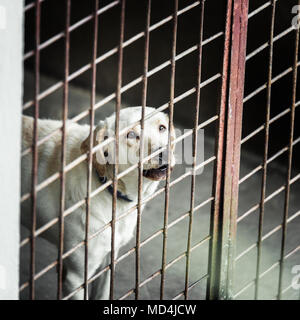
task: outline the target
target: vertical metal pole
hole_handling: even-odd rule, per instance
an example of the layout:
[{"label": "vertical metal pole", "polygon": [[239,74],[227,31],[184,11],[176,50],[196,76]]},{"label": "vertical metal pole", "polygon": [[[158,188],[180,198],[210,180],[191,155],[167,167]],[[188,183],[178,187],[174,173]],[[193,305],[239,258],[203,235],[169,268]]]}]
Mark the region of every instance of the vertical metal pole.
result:
[{"label": "vertical metal pole", "polygon": [[59,301],[62,297],[62,287],[63,265],[63,259],[62,259],[64,244],[64,216],[63,216],[65,208],[65,176],[66,154],[66,123],[68,116],[68,95],[69,85],[68,81],[69,71],[69,60],[70,38],[70,34],[69,30],[70,22],[70,16],[71,4],[70,0],[66,0],[65,33],[65,75],[64,82],[63,105],[63,123],[62,130],[61,163],[61,172],[60,187],[61,191],[60,198],[60,206],[59,227],[60,231],[59,236],[59,241],[58,264],[58,273],[57,298]]},{"label": "vertical metal pole", "polygon": [[35,300],[35,242],[36,218],[37,196],[37,192],[36,188],[37,184],[38,166],[38,148],[37,144],[38,140],[38,129],[39,107],[39,101],[38,97],[40,89],[40,54],[39,50],[40,40],[40,25],[41,7],[40,0],[36,0],[35,17],[35,86],[34,109],[34,120],[32,148],[33,152],[32,153],[33,158],[32,165],[32,191],[31,200],[32,210],[31,233],[31,246],[30,269],[30,299]]},{"label": "vertical metal pole", "polygon": [[272,8],[271,25],[270,32],[269,55],[268,82],[267,83],[267,102],[266,106],[265,127],[265,141],[263,163],[262,185],[261,188],[260,211],[259,220],[258,241],[257,250],[257,264],[256,269],[255,292],[255,299],[258,300],[260,273],[260,266],[262,247],[263,224],[264,218],[264,213],[265,205],[264,207],[266,190],[267,168],[269,137],[270,112],[271,106],[271,95],[272,77],[273,55],[273,46],[274,30],[275,16],[276,0],[272,0]]},{"label": "vertical metal pole", "polygon": [[243,98],[245,65],[247,32],[248,14],[248,0],[228,0],[225,39],[223,69],[222,90],[220,110],[217,151],[217,159],[215,169],[213,194],[215,198],[211,216],[211,233],[212,239],[210,243],[209,266],[209,276],[207,288],[207,299],[228,299],[232,298],[233,279],[237,213],[238,201],[238,187],[240,160],[240,148],[242,121]]},{"label": "vertical metal pole", "polygon": [[221,98],[219,113],[218,111],[219,117],[217,132],[217,140],[215,153],[216,155],[216,159],[214,171],[213,186],[212,194],[214,198],[212,205],[211,212],[210,230],[211,238],[210,243],[208,267],[209,273],[209,277],[207,283],[207,299],[217,299],[219,296],[219,270],[218,270],[220,254],[219,250],[220,242],[219,238],[220,236],[220,222],[221,217],[220,213],[221,201],[222,178],[223,166],[224,140],[225,128],[225,114],[227,94],[229,68],[231,22],[232,20],[232,7],[233,3],[232,0],[228,0],[227,5],[225,32],[222,79]]},{"label": "vertical metal pole", "polygon": [[148,71],[149,51],[150,27],[151,3],[151,0],[147,0],[147,5],[146,19],[145,36],[144,59],[143,83],[142,100],[141,128],[140,141],[139,159],[138,176],[138,195],[137,218],[136,245],[136,268],[135,299],[138,300],[139,296],[140,270],[140,244],[141,222],[141,214],[142,208],[141,203],[142,199],[143,177],[143,165],[142,160],[144,156],[144,132],[145,112],[147,97],[147,89],[148,79],[147,75]]},{"label": "vertical metal pole", "polygon": [[199,112],[200,100],[201,82],[202,60],[202,50],[203,32],[204,16],[205,0],[202,0],[200,10],[200,29],[198,57],[197,83],[196,102],[194,117],[193,140],[193,149],[192,153],[193,159],[192,170],[191,193],[189,220],[188,238],[187,245],[186,268],[185,283],[185,287],[184,294],[186,301],[188,298],[189,277],[190,259],[190,255],[192,235],[193,214],[194,212],[196,179],[196,170],[195,170],[197,162],[197,152],[198,132]]},{"label": "vertical metal pole", "polygon": [[125,7],[126,1],[122,0],[120,10],[121,8],[120,19],[120,39],[119,46],[118,76],[118,80],[116,94],[116,109],[115,113],[116,117],[115,124],[115,153],[113,169],[113,202],[112,207],[111,236],[111,264],[110,299],[113,300],[114,298],[114,288],[115,266],[115,225],[117,205],[117,187],[118,181],[117,177],[118,173],[119,151],[119,120],[121,105],[121,92],[122,80],[123,58],[123,46],[124,36],[125,14]]},{"label": "vertical metal pole", "polygon": [[[299,28],[297,28],[295,32],[294,62],[293,67],[293,78],[292,99],[292,103],[290,117],[290,132],[288,150],[288,167],[286,180],[285,191],[284,214],[283,218],[282,229],[281,255],[280,257],[278,294],[277,298],[280,300],[282,297],[282,289],[285,254],[285,248],[287,232],[287,223],[289,211],[290,185],[291,176],[292,168],[293,146],[293,142],[295,122],[295,112],[297,92],[297,86],[298,64],[299,42]],[[300,0],[299,0],[297,5],[300,5]]]},{"label": "vertical metal pole", "polygon": [[96,94],[96,73],[97,69],[96,60],[97,56],[98,34],[98,12],[99,0],[95,0],[94,9],[94,32],[93,45],[92,68],[92,85],[90,107],[90,131],[89,150],[88,161],[87,184],[86,212],[85,237],[85,249],[84,272],[84,300],[88,300],[88,260],[89,238],[89,224],[91,201],[90,197],[92,190],[92,168],[93,170],[92,162],[93,156],[92,152],[94,141],[94,124],[95,112],[94,110]]},{"label": "vertical metal pole", "polygon": [[[174,0],[173,26],[172,56],[171,57],[171,74],[170,91],[169,114],[169,122],[168,145],[168,163],[170,163],[171,155],[171,125],[173,124],[174,104],[175,80],[175,65],[177,34],[177,24],[178,18],[177,14],[178,10],[178,0]],[[167,172],[165,188],[165,207],[164,216],[163,239],[163,250],[162,259],[161,282],[160,297],[161,301],[164,297],[165,277],[166,262],[167,252],[167,233],[169,206],[170,181],[171,173],[170,166],[169,164]]]}]

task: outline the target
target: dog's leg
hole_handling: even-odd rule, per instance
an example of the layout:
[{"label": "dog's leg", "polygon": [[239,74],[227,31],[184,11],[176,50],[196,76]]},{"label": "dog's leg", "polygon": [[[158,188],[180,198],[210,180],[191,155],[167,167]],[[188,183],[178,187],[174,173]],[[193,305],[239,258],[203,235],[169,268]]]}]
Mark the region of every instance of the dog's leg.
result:
[{"label": "dog's leg", "polygon": [[[109,299],[110,289],[110,283],[111,273],[110,269],[105,272],[92,283],[92,289],[90,299],[93,300],[107,300]],[[97,272],[99,272],[110,264],[110,255],[108,254],[101,265],[98,269]],[[118,253],[116,249],[115,255],[118,256]]]},{"label": "dog's leg", "polygon": [[[67,268],[65,270],[65,278],[63,282],[63,297],[67,296],[77,289],[83,282],[83,275],[77,271]],[[84,290],[82,289],[69,298],[71,300],[83,300],[84,296]]]}]

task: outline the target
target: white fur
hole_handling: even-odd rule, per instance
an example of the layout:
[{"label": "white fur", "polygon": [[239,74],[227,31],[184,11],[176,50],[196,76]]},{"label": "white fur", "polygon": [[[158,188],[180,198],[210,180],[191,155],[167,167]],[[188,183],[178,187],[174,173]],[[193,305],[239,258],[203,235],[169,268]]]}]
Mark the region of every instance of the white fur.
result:
[{"label": "white fur", "polygon": [[[55,134],[38,148],[38,183],[40,183],[55,173],[61,171],[61,132]],[[60,213],[60,183],[59,179],[37,193],[37,229],[54,219],[58,218]],[[110,227],[89,241],[88,268],[88,278],[92,276],[110,263],[111,239],[111,228]],[[65,210],[86,197],[87,191],[87,162],[83,161],[66,174]],[[63,283],[63,291],[64,297],[84,283],[84,246],[82,246],[64,260],[64,267],[65,277]],[[108,191],[104,190],[91,199],[89,227],[89,235],[93,234],[111,221],[112,213],[112,196]],[[64,219],[64,253],[69,250],[85,239],[85,225],[86,209],[84,204]],[[158,114],[146,120],[144,133],[145,141],[144,149],[146,154],[150,143],[152,150],[167,145],[168,137],[168,131],[161,133],[158,128],[160,123],[168,128],[168,117],[162,113]],[[89,135],[89,126],[67,122],[66,157],[67,164],[73,161],[82,154],[80,147],[82,143]],[[138,178],[138,170],[135,169],[121,179],[124,186],[126,195],[134,202],[128,202],[118,199],[116,216],[119,216],[137,203],[138,194],[137,190]],[[120,248],[132,238],[136,225],[136,211],[135,211],[116,223],[115,250],[115,258]],[[137,140],[130,141],[124,134],[120,139],[120,159],[119,172],[123,171],[135,163],[133,155],[138,153],[140,144]],[[91,299],[109,299],[110,272],[108,271],[92,283]],[[31,191],[32,154],[28,154],[22,158],[22,195]],[[139,120],[141,116],[141,107],[121,109],[120,116],[120,130]],[[41,139],[63,125],[60,121],[48,120],[38,120],[38,138]],[[33,118],[23,116],[23,150],[32,145]],[[58,247],[59,241],[59,227],[57,223],[52,227],[40,235]],[[22,203],[22,222],[27,228],[31,228],[31,203],[30,199]],[[143,198],[147,197],[155,192],[159,182],[143,178]],[[114,114],[98,124],[102,127],[106,127],[108,131],[114,132],[115,118]],[[93,169],[92,180],[92,191],[102,185]],[[83,299],[83,293],[82,289],[71,298],[76,299]],[[159,165],[154,161],[145,164],[145,168],[157,167]],[[113,143],[109,143],[107,150],[113,155]],[[146,116],[155,109],[146,107]],[[139,135],[140,126],[133,128]],[[171,162],[172,166],[176,163],[173,156]],[[129,145],[128,153],[124,152]]]}]

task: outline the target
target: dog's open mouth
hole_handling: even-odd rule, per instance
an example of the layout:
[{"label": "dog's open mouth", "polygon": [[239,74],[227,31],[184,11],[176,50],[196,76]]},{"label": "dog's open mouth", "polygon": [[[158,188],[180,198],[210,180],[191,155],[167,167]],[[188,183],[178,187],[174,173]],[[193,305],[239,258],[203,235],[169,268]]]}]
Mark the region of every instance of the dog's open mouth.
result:
[{"label": "dog's open mouth", "polygon": [[164,165],[158,168],[149,169],[147,170],[143,170],[143,176],[149,179],[158,181],[161,180],[165,179],[167,174],[168,166],[169,165]]}]

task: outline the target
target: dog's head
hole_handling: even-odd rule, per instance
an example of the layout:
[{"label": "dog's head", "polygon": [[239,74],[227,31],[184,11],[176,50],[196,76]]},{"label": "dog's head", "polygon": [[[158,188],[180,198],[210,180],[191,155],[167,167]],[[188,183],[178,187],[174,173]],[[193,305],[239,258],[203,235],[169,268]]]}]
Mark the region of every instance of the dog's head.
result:
[{"label": "dog's head", "polygon": [[[175,138],[175,132],[173,124],[170,129],[171,139],[171,156],[168,162],[168,145],[169,119],[167,115],[161,112],[147,118],[149,114],[155,111],[155,108],[145,107],[145,113],[146,119],[144,124],[143,137],[144,144],[143,147],[144,158],[156,152],[157,154],[143,163],[144,167],[143,176],[149,179],[157,181],[165,179],[169,164],[173,168],[175,164],[175,155],[174,157],[175,146],[174,142]],[[125,134],[119,136],[119,172],[123,171],[135,164],[139,163],[139,158],[141,143],[141,124],[133,125],[141,119],[142,107],[132,107],[120,110],[119,127],[119,131],[128,128]],[[95,168],[101,176],[105,176],[110,175],[112,165],[115,160],[115,142],[112,141],[100,148],[94,155],[93,160],[93,164]],[[100,122],[96,127],[94,133],[94,146],[102,142],[111,137],[115,137],[115,114],[113,114],[105,120]],[[89,136],[81,145],[82,152],[85,153],[89,150]]]}]

